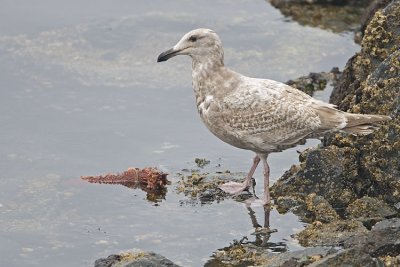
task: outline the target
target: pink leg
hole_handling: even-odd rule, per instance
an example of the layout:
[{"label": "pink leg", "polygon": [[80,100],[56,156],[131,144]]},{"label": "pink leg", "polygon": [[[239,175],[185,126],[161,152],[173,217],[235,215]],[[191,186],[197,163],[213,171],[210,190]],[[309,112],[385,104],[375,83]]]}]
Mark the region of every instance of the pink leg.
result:
[{"label": "pink leg", "polygon": [[269,182],[270,170],[267,160],[268,155],[263,155],[259,157],[262,159],[264,167],[264,205],[269,205],[271,204],[269,188]]},{"label": "pink leg", "polygon": [[243,183],[231,182],[226,183],[220,186],[219,187],[219,188],[228,193],[233,194],[237,194],[242,192],[248,189],[251,183],[251,180],[256,169],[260,161],[260,156],[256,155],[253,160],[253,164],[250,170]]}]

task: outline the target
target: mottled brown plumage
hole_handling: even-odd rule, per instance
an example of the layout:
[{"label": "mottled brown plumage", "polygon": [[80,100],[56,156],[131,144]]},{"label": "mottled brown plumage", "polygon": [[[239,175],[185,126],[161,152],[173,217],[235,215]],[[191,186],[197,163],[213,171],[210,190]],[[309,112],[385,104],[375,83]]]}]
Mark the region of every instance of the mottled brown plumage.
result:
[{"label": "mottled brown plumage", "polygon": [[196,97],[196,104],[201,118],[209,130],[220,139],[236,147],[254,151],[257,155],[254,159],[254,163],[243,184],[231,182],[221,186],[223,190],[232,193],[238,193],[248,188],[253,174],[260,160],[263,161],[265,173],[264,186],[265,191],[264,204],[270,203],[269,190],[269,167],[266,160],[269,153],[279,151],[294,146],[300,141],[306,138],[319,137],[328,132],[337,131],[343,131],[353,134],[369,134],[375,129],[377,124],[390,118],[386,116],[374,115],[352,114],[337,110],[335,106],[315,99],[296,89],[274,80],[250,78],[224,67],[222,43],[214,31],[207,29],[198,29],[185,34],[175,46],[162,54],[158,58],[158,62],[166,60],[176,55],[188,55],[193,59],[192,68],[193,87]]}]

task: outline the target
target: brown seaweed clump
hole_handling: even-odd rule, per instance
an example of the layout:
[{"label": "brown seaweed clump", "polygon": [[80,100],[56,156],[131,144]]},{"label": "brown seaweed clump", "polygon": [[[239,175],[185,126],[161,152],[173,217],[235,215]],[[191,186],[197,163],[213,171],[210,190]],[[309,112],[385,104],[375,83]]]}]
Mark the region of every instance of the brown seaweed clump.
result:
[{"label": "brown seaweed clump", "polygon": [[91,176],[82,176],[81,179],[85,180],[91,183],[110,184],[119,184],[134,189],[139,188],[147,193],[147,198],[149,201],[156,202],[161,198],[165,198],[166,192],[166,186],[169,182],[167,179],[167,174],[160,171],[155,168],[149,167],[143,169],[135,168],[129,168],[125,171],[121,173],[114,174],[110,173],[105,175]]},{"label": "brown seaweed clump", "polygon": [[154,168],[149,167],[141,169],[137,168],[128,168],[128,170],[121,173],[114,174],[110,173],[105,175],[93,176],[82,176],[81,179],[85,180],[91,183],[118,184],[124,185],[129,187],[132,185],[140,185],[145,187],[150,190],[155,190],[162,189],[168,182],[167,178],[167,174],[161,172]]}]

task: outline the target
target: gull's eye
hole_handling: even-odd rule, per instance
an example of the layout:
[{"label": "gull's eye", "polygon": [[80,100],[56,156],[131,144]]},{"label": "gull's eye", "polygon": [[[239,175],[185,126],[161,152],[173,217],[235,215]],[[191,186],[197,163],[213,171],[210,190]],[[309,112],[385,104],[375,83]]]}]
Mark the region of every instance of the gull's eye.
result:
[{"label": "gull's eye", "polygon": [[190,42],[196,42],[198,38],[196,37],[198,36],[191,36],[189,39]]}]

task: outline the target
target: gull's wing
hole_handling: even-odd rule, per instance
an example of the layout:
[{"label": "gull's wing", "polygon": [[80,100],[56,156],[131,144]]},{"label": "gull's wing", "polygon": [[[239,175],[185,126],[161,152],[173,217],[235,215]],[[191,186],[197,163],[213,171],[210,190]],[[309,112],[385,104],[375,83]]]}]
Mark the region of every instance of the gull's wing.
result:
[{"label": "gull's wing", "polygon": [[[317,100],[302,92],[285,84],[270,80],[249,78],[246,77],[237,87],[232,89],[228,95],[224,98],[222,112],[221,116],[230,129],[236,135],[258,145],[264,143],[267,145],[279,145],[292,144],[312,134],[329,130],[339,127],[342,120],[340,113],[334,106]],[[331,117],[329,121],[320,117],[324,114]]]}]

